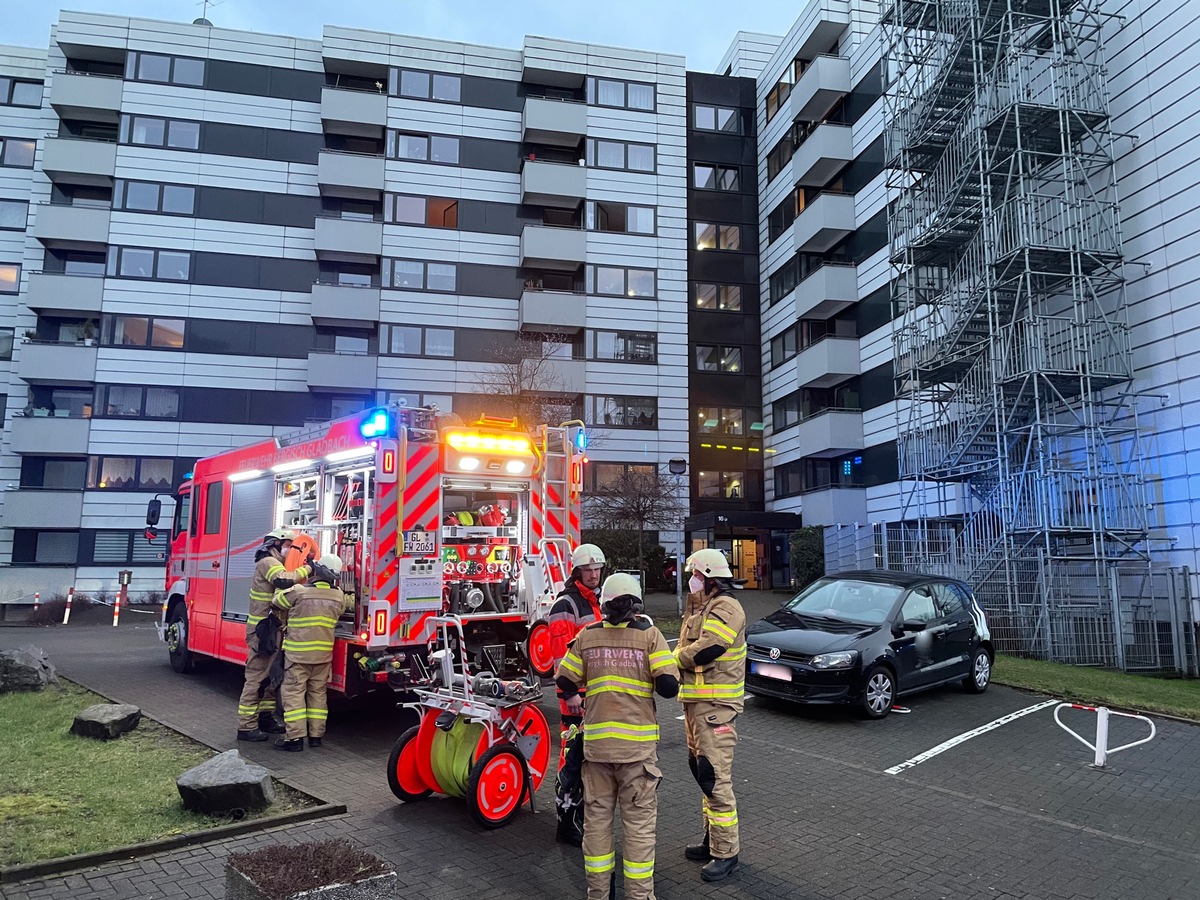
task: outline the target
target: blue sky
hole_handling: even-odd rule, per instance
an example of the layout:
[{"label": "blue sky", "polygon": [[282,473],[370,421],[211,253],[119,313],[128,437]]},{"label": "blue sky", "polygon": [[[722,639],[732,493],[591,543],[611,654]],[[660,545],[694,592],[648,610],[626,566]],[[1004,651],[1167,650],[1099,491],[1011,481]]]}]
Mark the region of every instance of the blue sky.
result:
[{"label": "blue sky", "polygon": [[[727,0],[498,0],[364,0],[225,0],[208,11],[208,18],[218,26],[318,39],[325,23],[514,48],[519,48],[525,34],[546,36],[685,55],[690,70],[712,71],[738,30],[783,34],[790,28],[803,5],[795,0],[754,0],[740,3]],[[189,22],[201,14],[201,4],[192,0],[71,0],[61,3],[33,0],[0,0],[5,9],[0,19],[0,43],[46,47],[50,28],[61,8]]]}]

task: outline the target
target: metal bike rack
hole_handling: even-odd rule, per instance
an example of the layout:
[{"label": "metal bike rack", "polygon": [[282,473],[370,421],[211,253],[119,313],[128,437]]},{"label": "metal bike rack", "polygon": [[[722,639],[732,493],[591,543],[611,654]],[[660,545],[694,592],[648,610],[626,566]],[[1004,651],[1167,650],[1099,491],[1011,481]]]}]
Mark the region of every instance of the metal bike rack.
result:
[{"label": "metal bike rack", "polygon": [[[1061,703],[1054,709],[1054,718],[1057,724],[1095,753],[1093,767],[1100,768],[1105,767],[1108,756],[1152,740],[1156,734],[1156,728],[1152,720],[1145,716],[1109,710],[1104,707],[1095,707],[1071,703]],[[1150,736],[1115,748],[1107,747],[1108,740],[1109,719],[1111,715],[1142,720],[1150,726]],[[1096,712],[1098,716],[1095,743],[1091,743],[1060,720],[1059,713],[1063,708],[1070,708]]]}]

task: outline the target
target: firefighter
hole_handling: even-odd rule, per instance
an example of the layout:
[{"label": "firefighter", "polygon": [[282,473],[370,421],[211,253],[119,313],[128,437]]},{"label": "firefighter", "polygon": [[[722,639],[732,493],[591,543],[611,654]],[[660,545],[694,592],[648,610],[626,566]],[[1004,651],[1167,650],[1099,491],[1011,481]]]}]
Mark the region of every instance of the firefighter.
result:
[{"label": "firefighter", "polygon": [[687,559],[685,571],[690,573],[688,603],[675,656],[681,672],[680,700],[684,710],[690,768],[704,795],[702,803],[706,832],[701,843],[685,847],[686,859],[706,862],[700,873],[705,881],[718,881],[730,875],[738,864],[739,842],[737,806],[732,786],[732,765],[737,737],[735,721],[743,709],[745,658],[745,614],[731,590],[738,588],[724,554],[715,549],[701,549]]},{"label": "firefighter", "polygon": [[[615,880],[614,814],[619,806],[623,833],[624,896],[630,900],[652,900],[657,809],[657,787],[662,775],[656,764],[659,733],[652,691],[670,699],[679,691],[679,671],[661,632],[644,618],[638,618],[642,605],[640,585],[631,575],[620,573],[607,577],[600,594],[603,620],[580,631],[557,670],[556,684],[573,715],[584,715],[584,749],[583,778],[585,805],[583,850],[588,900],[609,900]],[[588,693],[585,715],[583,692]]]},{"label": "firefighter", "polygon": [[284,527],[272,531],[264,537],[262,546],[255,554],[255,567],[251,582],[246,634],[246,641],[249,652],[245,666],[245,682],[238,704],[238,740],[258,742],[267,741],[270,733],[282,733],[285,729],[275,718],[274,711],[276,704],[275,693],[268,681],[272,662],[279,651],[278,641],[273,644],[263,642],[274,640],[275,636],[265,626],[273,625],[271,601],[276,593],[303,581],[311,572],[307,565],[289,572],[282,562],[296,535]]},{"label": "firefighter", "polygon": [[[606,562],[603,552],[595,544],[581,544],[571,555],[571,573],[548,615],[551,651],[556,669],[565,656],[570,643],[582,628],[602,618],[597,592]],[[583,839],[582,743],[579,729],[583,716],[572,714],[560,695],[561,747],[555,789],[557,824],[556,840],[579,847]]]},{"label": "firefighter", "polygon": [[343,567],[342,559],[329,553],[312,564],[311,583],[276,595],[274,605],[289,613],[283,647],[285,676],[281,689],[287,735],[275,742],[275,749],[296,752],[303,750],[306,735],[311,748],[320,748],[325,731],[328,711],[326,689],[331,673],[336,623],[346,609],[346,597],[338,587]]}]

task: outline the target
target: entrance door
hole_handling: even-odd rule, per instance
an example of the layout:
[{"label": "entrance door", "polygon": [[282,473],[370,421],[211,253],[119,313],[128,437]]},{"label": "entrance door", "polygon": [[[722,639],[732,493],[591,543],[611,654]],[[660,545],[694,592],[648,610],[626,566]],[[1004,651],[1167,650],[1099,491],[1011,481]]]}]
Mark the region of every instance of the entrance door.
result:
[{"label": "entrance door", "polygon": [[757,540],[753,538],[740,538],[733,541],[730,562],[734,577],[746,580],[746,587],[750,589],[759,589],[758,566],[759,558]]}]

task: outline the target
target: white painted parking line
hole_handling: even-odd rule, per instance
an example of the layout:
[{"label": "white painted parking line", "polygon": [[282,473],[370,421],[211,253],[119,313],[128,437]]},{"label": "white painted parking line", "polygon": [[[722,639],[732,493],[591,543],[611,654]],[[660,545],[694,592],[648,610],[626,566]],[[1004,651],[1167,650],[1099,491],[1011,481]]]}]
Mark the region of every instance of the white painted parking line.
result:
[{"label": "white painted parking line", "polygon": [[886,774],[894,775],[920,764],[960,744],[977,736],[993,730],[1022,717],[1057,704],[1058,700],[1049,700],[1014,712],[997,719],[981,727],[965,732],[942,743],[906,761],[885,770]]}]

